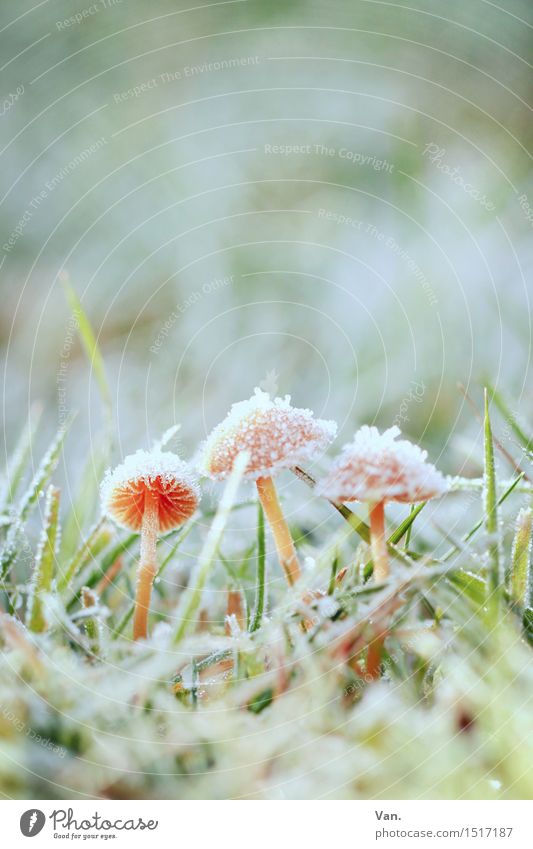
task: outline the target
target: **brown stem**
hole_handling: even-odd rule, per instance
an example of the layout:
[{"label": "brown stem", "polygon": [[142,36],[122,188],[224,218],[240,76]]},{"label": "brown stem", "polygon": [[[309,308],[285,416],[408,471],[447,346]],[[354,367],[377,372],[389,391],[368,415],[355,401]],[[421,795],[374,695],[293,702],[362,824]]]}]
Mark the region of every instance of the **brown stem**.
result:
[{"label": "brown stem", "polygon": [[370,511],[369,515],[370,519],[371,549],[374,568],[374,578],[378,583],[387,579],[389,575],[389,563],[385,531],[384,500],[370,506]]},{"label": "brown stem", "polygon": [[158,495],[147,488],[145,495],[144,510],[141,529],[141,541],[140,562],[137,576],[133,631],[134,640],[145,639],[147,635],[148,616],[153,582],[157,569],[156,545],[159,528],[158,505]]},{"label": "brown stem", "polygon": [[229,636],[231,632],[230,624],[228,620],[232,615],[234,615],[241,631],[244,631],[246,627],[242,595],[240,590],[228,590],[227,597],[227,614],[225,631]]},{"label": "brown stem", "polygon": [[285,574],[288,583],[291,587],[301,576],[301,571],[293,541],[279,503],[274,483],[271,477],[257,478],[256,484],[260,501],[273,535],[279,560]]},{"label": "brown stem", "polygon": [[114,579],[121,570],[123,566],[123,556],[118,556],[97,584],[95,588],[96,593],[100,596],[105,590],[112,583]]}]

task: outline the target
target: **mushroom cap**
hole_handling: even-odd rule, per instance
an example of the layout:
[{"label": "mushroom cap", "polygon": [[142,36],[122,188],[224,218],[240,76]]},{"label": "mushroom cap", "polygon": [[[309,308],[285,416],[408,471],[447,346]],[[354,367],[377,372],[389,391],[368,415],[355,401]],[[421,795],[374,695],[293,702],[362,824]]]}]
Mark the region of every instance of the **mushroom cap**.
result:
[{"label": "mushroom cap", "polygon": [[345,445],[340,455],[334,462],[327,476],[317,485],[316,492],[332,501],[339,502],[359,501],[377,503],[383,501],[394,501],[412,503],[428,500],[441,495],[448,489],[448,483],[442,474],[431,464],[426,461],[427,453],[418,446],[404,439],[396,441],[400,433],[399,427],[392,427],[380,434],[376,427],[363,426],[356,433],[352,442]]},{"label": "mushroom cap", "polygon": [[172,453],[159,450],[147,451],[139,450],[134,454],[127,456],[122,464],[111,470],[107,471],[101,486],[101,495],[104,511],[118,524],[126,528],[136,531],[140,530],[144,511],[145,496],[148,489],[158,495],[159,531],[164,532],[180,526],[192,516],[199,502],[200,492],[196,479],[189,465]]},{"label": "mushroom cap", "polygon": [[262,477],[271,476],[283,469],[305,461],[322,452],[336,436],[336,422],[316,419],[311,410],[291,407],[290,396],[272,399],[268,393],[256,388],[251,398],[234,404],[226,417],[212,432],[202,447],[198,470],[212,479],[223,479],[228,476],[238,455],[245,450],[249,453],[249,461],[245,471],[245,478],[253,480]]}]

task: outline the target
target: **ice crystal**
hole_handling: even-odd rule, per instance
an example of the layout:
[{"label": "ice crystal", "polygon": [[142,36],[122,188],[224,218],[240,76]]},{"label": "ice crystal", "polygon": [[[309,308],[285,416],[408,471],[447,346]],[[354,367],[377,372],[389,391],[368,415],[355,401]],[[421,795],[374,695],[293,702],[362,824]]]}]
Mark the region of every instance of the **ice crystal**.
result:
[{"label": "ice crystal", "polygon": [[189,465],[172,453],[158,450],[149,451],[139,450],[134,454],[127,456],[122,464],[107,473],[101,486],[101,494],[104,512],[108,513],[119,525],[134,530],[139,530],[142,522],[145,494],[148,489],[157,493],[159,497],[159,531],[167,531],[182,524],[195,512],[199,499],[199,486]]},{"label": "ice crystal", "polygon": [[395,426],[382,433],[375,427],[364,426],[356,433],[352,442],[345,445],[341,454],[335,462],[326,478],[317,485],[317,493],[335,502],[355,501],[378,502],[384,500],[392,500],[411,503],[428,500],[443,494],[449,488],[446,480],[434,466],[426,461],[427,453],[418,446],[406,440],[397,440],[401,430]]},{"label": "ice crystal", "polygon": [[280,470],[311,459],[322,453],[335,436],[337,427],[335,422],[315,418],[311,410],[292,407],[289,397],[271,399],[268,393],[256,388],[251,398],[234,404],[227,416],[212,432],[202,448],[199,466],[201,472],[214,479],[225,479],[231,471],[236,458],[243,451],[249,452],[250,458],[245,474],[247,480],[275,474]]}]

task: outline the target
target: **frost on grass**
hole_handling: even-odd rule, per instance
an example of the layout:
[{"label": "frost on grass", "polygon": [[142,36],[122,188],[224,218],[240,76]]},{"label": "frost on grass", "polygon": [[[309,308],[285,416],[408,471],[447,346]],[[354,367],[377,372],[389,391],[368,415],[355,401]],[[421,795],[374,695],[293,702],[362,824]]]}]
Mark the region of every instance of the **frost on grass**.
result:
[{"label": "frost on grass", "polygon": [[101,486],[101,494],[104,512],[108,513],[120,526],[133,530],[140,530],[144,509],[144,504],[146,489],[157,493],[159,500],[159,530],[164,532],[181,524],[193,514],[198,504],[200,495],[198,483],[189,465],[172,453],[159,450],[147,451],[140,450],[125,458],[124,462],[112,471],[108,471]]},{"label": "frost on grass", "polygon": [[234,404],[227,416],[212,432],[202,447],[199,470],[213,479],[225,479],[231,471],[236,458],[242,452],[247,451],[251,456],[244,476],[250,480],[273,475],[285,468],[314,459],[323,452],[336,435],[337,426],[334,421],[315,418],[311,410],[293,407],[289,397],[271,399],[268,393],[256,388],[251,398]]},{"label": "frost on grass", "polygon": [[[190,565],[186,586],[171,579],[177,546],[172,547],[167,578],[155,584],[151,639],[134,643],[128,626],[137,546],[110,526],[104,529],[116,537],[101,550],[95,545],[103,526],[95,527],[70,565],[79,588],[63,594],[56,584],[43,594],[43,611],[51,627],[30,633],[21,623],[22,608],[14,606],[19,584],[27,581],[30,572],[16,557],[2,588],[6,612],[0,611],[0,792],[12,798],[213,799],[221,798],[372,799],[532,798],[533,794],[533,730],[530,706],[533,672],[525,595],[529,598],[531,512],[520,513],[513,552],[510,532],[503,536],[502,549],[512,566],[519,603],[487,608],[486,582],[465,545],[453,560],[405,564],[381,587],[366,580],[352,524],[339,535],[340,519],[327,503],[316,500],[323,517],[306,543],[308,565],[298,586],[288,590],[281,580],[258,578],[267,558],[260,522],[255,543],[255,504],[233,542],[236,586],[243,600],[242,625],[228,609],[227,530],[233,523],[236,492],[250,459],[244,455],[235,465],[214,519],[206,513],[195,526],[179,564]],[[164,495],[179,480],[194,483],[188,467],[163,451],[139,453],[107,476],[103,494],[108,498],[116,486],[134,497],[138,487],[158,486]],[[367,428],[359,438],[360,459],[375,468],[379,446],[386,458],[399,450],[414,482],[408,495],[421,498],[421,482],[441,492],[446,483],[414,445],[403,449],[397,430],[382,434]],[[92,576],[102,576],[119,555],[123,559],[114,579],[97,585]],[[256,586],[262,586],[268,616],[256,615],[253,605]],[[481,549],[491,538],[481,520],[466,536],[479,535]],[[89,576],[79,574],[89,550],[93,561]],[[511,497],[502,508],[502,527],[508,509],[516,520]],[[479,515],[483,515],[480,486],[473,490]],[[388,492],[400,482],[386,478]],[[30,528],[25,529],[34,546],[38,543]],[[415,539],[410,547],[421,556]]]},{"label": "frost on grass", "polygon": [[380,434],[376,427],[364,426],[356,432],[352,442],[345,445],[340,456],[333,464],[328,475],[317,487],[317,493],[333,501],[339,502],[354,501],[378,502],[391,500],[410,503],[424,501],[444,494],[448,488],[447,480],[433,465],[427,462],[427,452],[409,441],[396,439],[401,435],[398,427],[392,427]]},{"label": "frost on grass", "polygon": [[530,508],[522,508],[517,517],[515,534],[513,544],[511,561],[512,565],[510,585],[511,593],[514,602],[522,608],[528,607],[533,592],[531,572],[531,560],[533,512]]}]

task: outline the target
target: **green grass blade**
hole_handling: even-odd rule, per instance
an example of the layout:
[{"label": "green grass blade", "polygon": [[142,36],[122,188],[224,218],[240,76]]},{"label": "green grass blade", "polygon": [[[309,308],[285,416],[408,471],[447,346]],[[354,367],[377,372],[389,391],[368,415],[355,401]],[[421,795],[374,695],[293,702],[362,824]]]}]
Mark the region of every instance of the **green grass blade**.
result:
[{"label": "green grass blade", "polygon": [[533,438],[527,435],[525,431],[508,405],[501,394],[489,382],[487,386],[493,401],[499,411],[506,421],[510,428],[526,451],[533,451]]},{"label": "green grass blade", "polygon": [[57,432],[31,482],[29,486],[21,500],[18,512],[22,522],[27,519],[33,507],[37,502],[41,493],[48,482],[58,463],[66,436],[74,418],[70,417],[67,421]]},{"label": "green grass blade", "polygon": [[523,508],[518,514],[512,552],[510,583],[510,593],[513,602],[520,610],[524,610],[531,605],[532,580],[531,567],[531,555],[533,512],[530,508]]},{"label": "green grass blade", "polygon": [[[162,575],[182,544],[196,524],[194,519],[189,522],[187,526],[180,530],[178,539],[174,544],[169,552],[163,560],[157,572],[154,582],[154,592],[163,595],[157,581]],[[89,579],[94,584],[102,575],[116,558],[132,544],[135,540],[139,538],[139,534],[133,534],[113,550],[114,557],[106,566],[106,568],[97,573]],[[115,629],[113,629],[113,639],[121,635],[124,630],[133,616],[135,606],[132,602],[128,609],[122,617]],[[158,540],[158,548],[165,542],[165,538]],[[109,556],[105,560],[109,560]]]},{"label": "green grass blade", "polygon": [[331,567],[330,578],[328,586],[328,595],[333,595],[335,588],[337,574],[338,570],[339,562],[339,556],[337,551],[332,559]]},{"label": "green grass blade", "polygon": [[108,546],[111,541],[113,534],[111,529],[103,516],[96,524],[74,554],[58,580],[57,584],[59,592],[63,592],[86,565]]},{"label": "green grass blade", "polygon": [[93,329],[67,273],[63,271],[61,281],[70,307],[77,324],[79,335],[91,369],[94,374],[102,402],[106,432],[102,438],[98,440],[98,449],[92,452],[84,470],[78,490],[79,494],[73,503],[66,520],[63,534],[62,549],[60,553],[62,559],[69,557],[75,549],[82,531],[93,518],[98,500],[99,483],[108,464],[112,445],[113,421],[111,395],[105,371],[104,362]]},{"label": "green grass blade", "polygon": [[[345,505],[337,502],[329,501],[329,502],[345,520],[356,533],[368,544],[370,543],[370,530],[369,526]],[[290,469],[296,476],[302,480],[312,489],[315,487],[316,482],[313,477],[300,467],[296,466]],[[405,532],[405,531],[400,531],[401,525],[391,536],[388,541],[389,547],[389,553],[393,556],[401,558],[402,554],[394,547],[394,539],[400,540]],[[402,523],[407,531],[410,526],[423,507],[423,505],[419,505],[410,521],[409,517]],[[417,556],[411,552],[405,552],[410,556]]]},{"label": "green grass blade", "polygon": [[[192,519],[186,526],[180,529],[178,538],[162,561],[160,566],[157,572],[156,579],[161,577],[169,564],[172,560],[177,552],[196,524],[196,520]],[[164,543],[164,539],[160,539],[158,542],[158,548]]]},{"label": "green grass blade", "polygon": [[129,609],[125,613],[115,629],[113,629],[112,636],[114,640],[121,635],[131,620],[133,616],[134,612],[134,604],[132,604]]},{"label": "green grass blade", "polygon": [[109,462],[111,443],[109,439],[104,436],[99,440],[99,446],[88,459],[77,488],[78,493],[73,501],[64,523],[60,556],[60,562],[66,562],[71,558],[80,542],[80,537],[93,520],[97,512],[99,500],[99,486]]},{"label": "green grass blade", "polygon": [[[163,560],[158,570],[154,583],[154,591],[160,593],[158,586],[157,579],[160,578],[182,544],[196,524],[194,518],[180,531],[178,539],[172,547],[171,550]],[[113,640],[121,635],[133,616],[135,605],[136,604],[132,603],[113,631]],[[164,539],[158,541],[158,547],[164,542]],[[139,535],[134,535],[130,539],[134,540]]]},{"label": "green grass blade", "polygon": [[91,561],[95,560],[95,556],[89,556],[83,566],[76,570],[79,581],[74,581],[74,588],[66,603],[67,608],[69,612],[73,605],[77,602],[81,588],[81,582],[92,589],[103,577],[121,554],[128,550],[139,538],[139,533],[133,533],[119,542],[105,553],[100,563],[96,563],[93,569],[87,575],[85,572],[85,565],[88,567]]},{"label": "green grass blade", "polygon": [[179,643],[194,626],[196,614],[200,606],[205,584],[215,562],[221,538],[230,515],[232,507],[236,497],[239,484],[244,473],[249,457],[245,451],[237,457],[231,474],[229,478],[196,565],[192,572],[189,585],[183,596],[177,612],[177,625],[174,635],[174,642]]},{"label": "green grass blade", "polygon": [[486,532],[490,535],[489,548],[490,567],[489,595],[501,585],[498,531],[498,506],[494,448],[489,410],[488,392],[485,388],[484,397],[484,486],[483,497]]},{"label": "green grass blade", "polygon": [[38,550],[31,584],[26,615],[26,623],[29,629],[34,632],[42,632],[46,630],[47,624],[44,616],[42,600],[43,596],[51,590],[55,570],[56,556],[60,530],[59,525],[59,511],[60,493],[58,489],[50,484],[47,494],[42,534]]},{"label": "green grass blade", "polygon": [[390,536],[388,541],[390,544],[397,545],[405,535],[406,537],[405,544],[407,549],[409,543],[411,530],[414,522],[417,517],[424,508],[427,502],[422,502],[416,506],[412,505],[409,515],[406,518],[396,529]]},{"label": "green grass blade", "polygon": [[30,514],[54,471],[58,463],[65,438],[73,418],[69,418],[65,424],[58,430],[38,469],[35,473],[29,486],[23,495],[16,510],[15,515],[8,533],[6,542],[0,554],[0,580],[4,578],[15,559],[17,555],[17,535],[21,527]]},{"label": "green grass blade", "polygon": [[[502,494],[498,500],[498,507],[502,505],[510,495],[518,486],[518,484],[522,481],[524,474],[520,473]],[[467,543],[480,529],[484,523],[484,518],[481,518],[462,538],[462,542]],[[458,546],[454,545],[446,553],[442,558],[442,562],[445,562],[449,560],[451,556],[459,550]]]},{"label": "green grass blade", "polygon": [[[90,616],[84,621],[85,631],[91,652],[97,656],[100,652],[100,623],[96,615]],[[83,587],[81,592],[82,604],[84,609],[88,610],[98,607],[98,598],[95,592],[91,589],[87,587]]]},{"label": "green grass blade", "polygon": [[106,376],[103,358],[99,349],[95,335],[90,322],[84,310],[76,292],[71,283],[67,272],[64,271],[61,276],[61,280],[68,302],[78,326],[80,337],[91,367],[96,379],[103,405],[105,416],[110,433],[112,426],[112,412],[111,395]]},{"label": "green grass blade", "polygon": [[250,632],[254,632],[261,627],[264,612],[265,600],[266,553],[264,512],[260,504],[258,504],[257,535],[257,577],[255,601],[252,618],[250,626]]},{"label": "green grass blade", "polygon": [[3,509],[12,503],[17,492],[27,467],[28,460],[40,419],[42,411],[41,405],[34,405],[30,411],[29,419],[23,430],[6,470],[5,481],[5,486],[2,496],[1,501]]},{"label": "green grass blade", "polygon": [[370,543],[370,530],[369,526],[347,507],[345,505],[332,502],[330,502],[334,507],[360,537],[368,544]]}]

